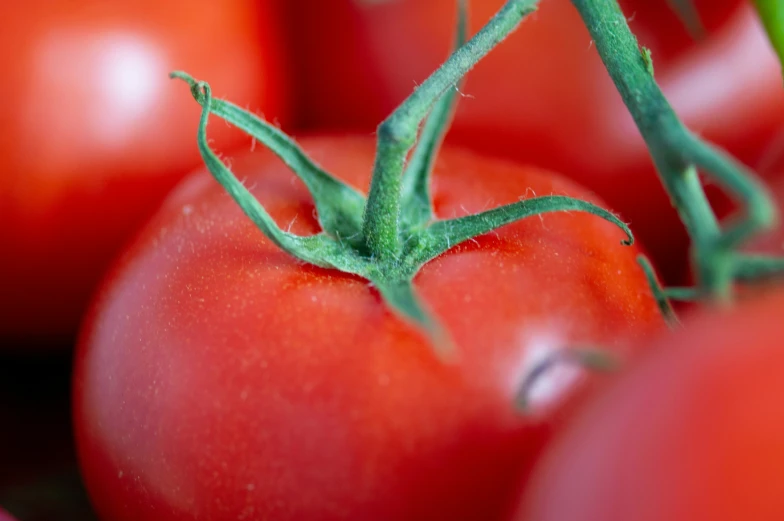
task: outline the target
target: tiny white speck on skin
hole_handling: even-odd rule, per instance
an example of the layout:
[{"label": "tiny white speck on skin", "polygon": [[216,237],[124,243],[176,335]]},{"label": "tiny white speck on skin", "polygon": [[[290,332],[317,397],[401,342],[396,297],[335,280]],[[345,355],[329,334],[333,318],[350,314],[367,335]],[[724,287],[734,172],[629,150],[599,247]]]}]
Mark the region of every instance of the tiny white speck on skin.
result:
[{"label": "tiny white speck on skin", "polygon": [[183,215],[189,215],[193,212],[193,208],[192,205],[185,205],[184,207],[183,205],[182,211]]},{"label": "tiny white speck on skin", "polygon": [[118,478],[122,478],[124,474],[123,471],[119,471],[118,474]]},{"label": "tiny white speck on skin", "polygon": [[255,489],[255,485],[251,483],[252,484],[248,484],[246,488],[247,488],[248,491],[253,491]]}]

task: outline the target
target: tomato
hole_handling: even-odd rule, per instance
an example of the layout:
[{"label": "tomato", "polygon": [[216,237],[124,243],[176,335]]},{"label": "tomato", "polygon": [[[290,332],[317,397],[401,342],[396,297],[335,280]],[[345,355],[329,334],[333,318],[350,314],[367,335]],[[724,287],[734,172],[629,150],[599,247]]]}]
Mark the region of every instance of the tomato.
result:
[{"label": "tomato", "polygon": [[[590,382],[583,370],[554,373],[532,389],[530,414],[521,416],[512,406],[517,389],[540,359],[557,348],[601,344],[617,353],[632,354],[641,340],[662,327],[662,320],[634,258],[638,249],[619,245],[623,235],[613,224],[583,213],[559,213],[525,220],[464,243],[426,265],[414,280],[422,296],[455,340],[456,357],[442,361],[421,333],[392,314],[365,280],[298,262],[268,241],[206,172],[199,172],[176,190],[111,271],[86,322],[75,359],[74,418],[79,459],[89,492],[101,517],[114,520],[271,519],[286,520],[337,519],[388,520],[489,519],[502,511],[515,483],[550,432],[560,404],[580,395]],[[541,194],[560,193],[596,200],[588,192],[553,174],[448,148],[439,155],[433,188],[436,213],[443,219]],[[303,185],[268,151],[233,156],[232,168],[282,227],[302,236],[318,231],[313,204]],[[375,142],[370,138],[314,137],[299,142],[315,161],[359,189],[367,189]]]},{"label": "tomato", "polygon": [[[0,35],[0,61],[6,102],[0,110],[1,125],[0,150],[5,165],[0,180],[0,288],[0,337],[26,339],[74,334],[93,288],[117,250],[153,211],[177,180],[200,162],[194,134],[200,111],[167,76],[171,69],[186,67],[212,79],[217,92],[272,117],[285,115],[284,63],[270,2],[250,0],[169,2],[151,1],[54,0],[4,3],[0,13],[5,28]],[[223,125],[215,125],[215,142],[226,146],[251,141]]]},{"label": "tomato", "polygon": [[513,519],[526,521],[635,520],[726,520],[771,521],[784,518],[784,498],[781,494],[781,469],[784,464],[784,379],[783,324],[781,320],[784,292],[780,290],[726,315],[705,316],[648,349],[646,355],[584,412],[551,448],[529,484],[524,505]]},{"label": "tomato", "polygon": [[0,508],[0,521],[17,521],[12,516]]}]

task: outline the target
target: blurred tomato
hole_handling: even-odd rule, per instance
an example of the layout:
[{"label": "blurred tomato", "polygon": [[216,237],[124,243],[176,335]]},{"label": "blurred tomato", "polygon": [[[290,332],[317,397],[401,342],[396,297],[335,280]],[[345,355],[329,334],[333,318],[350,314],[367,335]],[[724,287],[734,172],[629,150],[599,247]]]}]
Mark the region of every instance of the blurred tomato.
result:
[{"label": "blurred tomato", "polygon": [[784,497],[781,493],[781,476],[784,463],[784,379],[784,353],[782,349],[784,292],[780,291],[748,303],[725,315],[701,317],[674,335],[666,337],[646,351],[648,356],[624,375],[601,398],[590,405],[551,447],[530,482],[524,484],[520,509],[512,519],[516,521],[697,521],[776,521],[784,519]]},{"label": "blurred tomato", "polygon": [[[0,109],[0,152],[3,162],[0,191],[0,337],[67,335],[74,331],[92,288],[116,250],[153,210],[181,175],[199,163],[195,137],[200,110],[185,90],[167,78],[168,71],[181,68],[210,80],[218,94],[273,117],[285,116],[284,65],[275,17],[267,1],[239,0],[212,2],[207,0],[171,1],[35,0],[27,3],[5,2],[0,9],[0,68],[3,72],[4,103]],[[251,141],[224,125],[215,125],[213,136],[219,147]]]}]

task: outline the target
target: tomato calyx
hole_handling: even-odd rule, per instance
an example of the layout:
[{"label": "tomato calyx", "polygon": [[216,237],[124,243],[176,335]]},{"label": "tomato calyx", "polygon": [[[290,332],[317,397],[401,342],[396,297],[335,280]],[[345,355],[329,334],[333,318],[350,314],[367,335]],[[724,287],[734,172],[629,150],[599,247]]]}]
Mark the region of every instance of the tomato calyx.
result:
[{"label": "tomato calyx", "polygon": [[[228,102],[213,98],[208,84],[179,71],[170,76],[188,82],[193,97],[203,108],[198,135],[199,150],[208,169],[248,216],[269,239],[286,252],[308,263],[357,275],[366,279],[377,289],[387,305],[402,318],[425,331],[442,355],[451,351],[451,341],[416,293],[412,280],[423,265],[456,245],[520,219],[549,212],[578,211],[590,213],[613,223],[623,230],[627,237],[621,244],[632,245],[633,237],[627,225],[612,213],[591,203],[565,196],[546,196],[527,199],[472,215],[446,220],[435,220],[429,189],[433,163],[449,123],[456,99],[455,86],[471,68],[533,11],[538,0],[511,0],[467,43],[466,0],[460,0],[457,47],[452,56],[386,119],[378,127],[377,150],[368,198],[314,164],[290,137],[260,118]],[[209,147],[206,131],[209,114],[214,114],[244,131],[269,148],[303,181],[313,198],[322,232],[312,236],[296,236],[281,229],[262,206]]]}]

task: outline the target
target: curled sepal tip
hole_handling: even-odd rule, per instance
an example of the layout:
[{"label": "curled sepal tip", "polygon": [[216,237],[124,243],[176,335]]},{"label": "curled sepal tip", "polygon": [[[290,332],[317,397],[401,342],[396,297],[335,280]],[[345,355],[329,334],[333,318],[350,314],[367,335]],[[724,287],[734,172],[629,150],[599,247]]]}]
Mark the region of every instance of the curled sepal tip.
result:
[{"label": "curled sepal tip", "polygon": [[266,210],[224,164],[210,147],[207,138],[207,128],[212,100],[211,87],[205,82],[196,82],[191,89],[199,89],[203,108],[197,135],[198,148],[205,164],[212,175],[231,196],[244,212],[264,234],[268,238],[281,249],[298,258],[315,265],[323,267],[336,267],[329,259],[342,257],[336,250],[336,243],[323,233],[311,236],[302,237],[283,231],[275,222]]},{"label": "curled sepal tip", "polygon": [[[331,235],[344,238],[358,236],[361,230],[361,221],[365,200],[363,195],[319,167],[306,154],[291,138],[279,129],[253,114],[229,102],[220,99],[210,98],[209,108],[210,112],[235,126],[261,143],[277,156],[301,179],[308,189],[313,199],[322,229]],[[198,81],[184,71],[170,72],[170,78],[184,80],[190,87],[193,98],[203,106],[206,100],[203,87],[207,83]]]},{"label": "curled sepal tip", "polygon": [[611,212],[592,203],[566,196],[553,195],[532,198],[513,203],[472,215],[448,220],[437,221],[427,228],[422,235],[420,255],[423,261],[431,259],[456,245],[516,221],[532,216],[555,212],[577,211],[589,213],[615,224],[625,233],[626,238],[620,242],[628,247],[634,243],[634,237],[628,225]]}]

